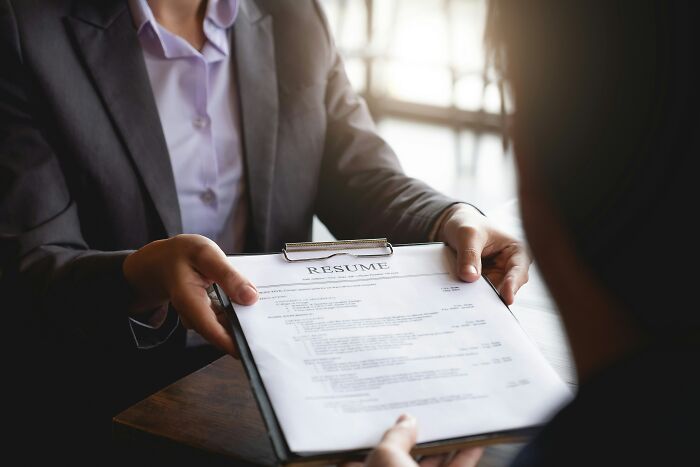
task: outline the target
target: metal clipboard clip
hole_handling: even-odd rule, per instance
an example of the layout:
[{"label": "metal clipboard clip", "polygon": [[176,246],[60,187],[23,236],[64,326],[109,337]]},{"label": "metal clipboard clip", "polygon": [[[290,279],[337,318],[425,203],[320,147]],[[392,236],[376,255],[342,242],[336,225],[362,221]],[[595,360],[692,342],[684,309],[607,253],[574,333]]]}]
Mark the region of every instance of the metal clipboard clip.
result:
[{"label": "metal clipboard clip", "polygon": [[[282,251],[284,258],[287,262],[298,262],[322,260],[342,255],[346,255],[358,258],[371,257],[384,257],[393,255],[394,251],[393,247],[386,238],[378,238],[376,239],[366,239],[344,240],[329,242],[307,242],[285,243],[285,247]],[[289,254],[293,253],[308,252],[319,252],[322,251],[337,251],[324,256],[296,259],[290,258]],[[372,254],[363,253],[356,254],[345,250],[371,249],[372,248],[382,248],[386,250],[384,253]]]}]

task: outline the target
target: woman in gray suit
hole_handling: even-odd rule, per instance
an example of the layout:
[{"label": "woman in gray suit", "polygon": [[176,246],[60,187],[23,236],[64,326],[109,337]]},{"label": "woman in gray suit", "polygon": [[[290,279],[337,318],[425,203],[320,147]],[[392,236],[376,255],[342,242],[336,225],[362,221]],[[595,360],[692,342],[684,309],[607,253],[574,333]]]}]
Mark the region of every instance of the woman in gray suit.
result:
[{"label": "woman in gray suit", "polygon": [[236,353],[224,319],[213,311],[206,288],[216,281],[235,302],[250,304],[257,299],[256,287],[225,260],[225,253],[279,250],[285,241],[309,241],[314,213],[340,238],[384,236],[397,243],[444,240],[459,252],[459,276],[469,281],[488,273],[508,302],[527,279],[529,259],[524,246],[494,229],[476,208],[445,196],[404,175],[391,148],[378,135],[365,105],[351,89],[318,3],[310,0],[57,0],[1,0],[0,5],[0,259],[3,286],[20,300],[14,334],[30,338],[22,341],[23,354],[35,354],[61,384],[51,410],[70,406],[96,420],[83,423],[83,434],[94,435],[102,426],[108,437],[111,414],[222,353],[194,344],[189,327],[222,352]]}]

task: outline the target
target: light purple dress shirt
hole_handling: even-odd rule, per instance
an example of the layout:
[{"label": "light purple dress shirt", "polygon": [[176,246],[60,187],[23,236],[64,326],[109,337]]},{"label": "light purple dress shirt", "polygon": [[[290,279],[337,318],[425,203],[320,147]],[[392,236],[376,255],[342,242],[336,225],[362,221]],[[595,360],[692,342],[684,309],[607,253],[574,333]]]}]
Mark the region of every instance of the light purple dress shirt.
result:
[{"label": "light purple dress shirt", "polygon": [[[200,234],[212,239],[227,253],[241,252],[244,248],[247,213],[246,191],[235,78],[234,63],[230,58],[230,30],[237,16],[239,0],[209,0],[203,25],[206,41],[201,51],[196,50],[186,41],[158,24],[146,0],[129,0],[129,5],[143,52],[148,75],[158,110],[172,165],[184,232]],[[146,322],[130,319],[132,333],[137,347],[143,349],[156,347],[168,339],[179,323],[177,314],[168,312],[166,306],[151,315]],[[187,345],[199,345],[204,341],[192,331],[188,331]]]},{"label": "light purple dress shirt", "polygon": [[203,25],[206,41],[200,52],[186,41],[158,24],[146,0],[128,0],[143,52],[148,74],[156,102],[172,165],[184,232],[201,234],[215,241],[227,253],[241,252],[244,248],[247,213],[246,192],[234,67],[230,52],[230,30],[236,18],[239,5],[239,0],[209,0]]}]

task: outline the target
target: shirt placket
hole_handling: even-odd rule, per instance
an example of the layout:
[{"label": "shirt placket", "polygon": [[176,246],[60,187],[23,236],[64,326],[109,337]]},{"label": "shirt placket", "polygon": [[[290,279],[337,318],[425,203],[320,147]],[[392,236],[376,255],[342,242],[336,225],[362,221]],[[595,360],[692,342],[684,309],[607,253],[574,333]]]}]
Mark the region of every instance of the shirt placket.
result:
[{"label": "shirt placket", "polygon": [[204,56],[198,55],[195,59],[197,63],[196,70],[197,76],[195,81],[196,87],[194,94],[195,98],[194,112],[192,123],[194,130],[200,133],[203,143],[200,152],[202,191],[200,195],[201,202],[211,209],[211,216],[216,217],[218,201],[216,193],[218,166],[212,128],[211,118],[208,111],[209,105],[209,92],[208,85],[209,81],[210,65]]}]

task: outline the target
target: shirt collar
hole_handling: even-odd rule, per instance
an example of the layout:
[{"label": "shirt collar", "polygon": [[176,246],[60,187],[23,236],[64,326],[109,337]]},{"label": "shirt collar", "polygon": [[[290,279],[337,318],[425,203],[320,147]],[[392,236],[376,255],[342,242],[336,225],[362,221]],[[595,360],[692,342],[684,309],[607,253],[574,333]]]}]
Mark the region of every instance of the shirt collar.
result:
[{"label": "shirt collar", "polygon": [[[234,24],[238,13],[240,0],[208,0],[207,9],[204,22],[204,31],[208,41],[222,53],[228,56],[228,41],[226,37],[223,33]],[[146,0],[129,0],[129,5],[134,23],[136,27],[138,36],[142,36],[144,30],[149,26],[162,44],[163,40],[159,32],[158,24],[149,5]],[[166,56],[171,54],[165,53]]]},{"label": "shirt collar", "polygon": [[206,15],[206,19],[210,21],[220,28],[223,29],[228,29],[233,25],[237,16],[239,7],[239,0],[208,0],[208,3]]}]

